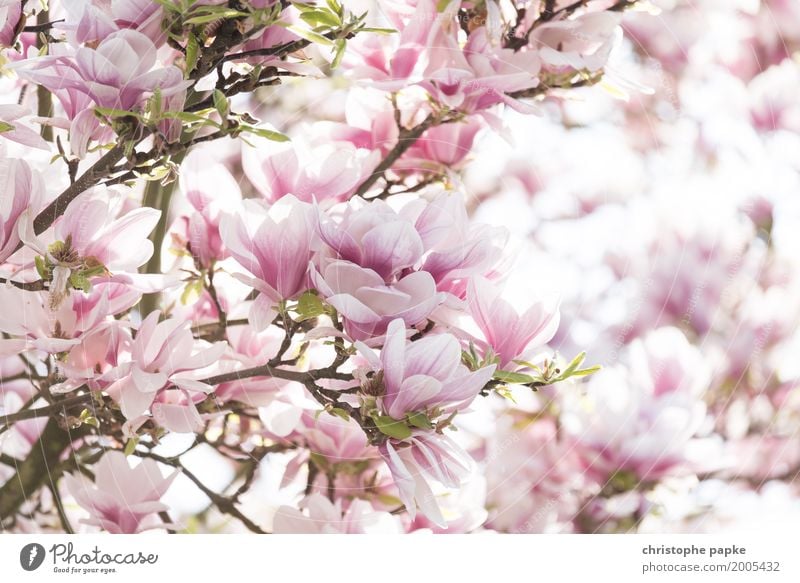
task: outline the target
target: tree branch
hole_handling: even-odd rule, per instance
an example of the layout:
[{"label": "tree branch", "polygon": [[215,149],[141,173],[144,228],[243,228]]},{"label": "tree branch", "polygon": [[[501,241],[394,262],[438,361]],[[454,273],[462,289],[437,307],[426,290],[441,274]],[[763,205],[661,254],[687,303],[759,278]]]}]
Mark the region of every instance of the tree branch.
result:
[{"label": "tree branch", "polygon": [[366,180],[355,191],[354,196],[360,196],[367,192],[372,185],[386,173],[391,167],[421,136],[426,130],[438,124],[435,116],[431,114],[422,122],[410,129],[401,129],[397,143]]}]

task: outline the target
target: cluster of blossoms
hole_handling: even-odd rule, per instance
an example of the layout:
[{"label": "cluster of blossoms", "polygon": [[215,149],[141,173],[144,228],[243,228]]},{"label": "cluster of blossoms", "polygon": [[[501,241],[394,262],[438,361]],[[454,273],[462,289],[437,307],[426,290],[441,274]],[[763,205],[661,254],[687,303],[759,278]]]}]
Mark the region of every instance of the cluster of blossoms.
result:
[{"label": "cluster of blossoms", "polygon": [[[47,8],[0,0],[0,130],[0,525],[3,530],[134,533],[149,529],[272,532],[531,532],[687,528],[696,506],[675,517],[668,497],[698,500],[715,484],[761,496],[763,483],[798,469],[796,370],[784,370],[800,313],[796,260],[788,253],[794,231],[779,210],[798,173],[779,150],[796,144],[797,100],[781,97],[798,75],[790,56],[800,43],[787,3],[766,2],[762,10],[786,10],[783,20],[703,1],[710,18],[739,18],[754,30],[742,55],[716,54],[689,28],[681,50],[637,0],[378,1],[364,14],[348,2],[51,0]],[[695,97],[719,83],[741,91],[736,107],[722,109]],[[738,198],[728,191],[744,160],[763,163],[764,180],[742,179]],[[688,8],[675,1],[668,18],[685,19]],[[729,136],[727,115],[747,118]],[[586,352],[605,367],[582,368]]]},{"label": "cluster of blossoms", "polygon": [[[628,93],[624,103],[595,89],[580,90],[587,97],[553,105],[546,119],[512,115],[511,134],[518,151],[491,136],[475,154],[474,171],[464,182],[483,202],[475,218],[496,222],[513,203],[526,210],[507,223],[513,234],[528,239],[532,257],[562,291],[562,324],[550,345],[565,352],[579,346],[605,367],[583,386],[550,389],[502,410],[498,430],[479,430],[476,458],[486,464],[488,527],[509,532],[677,532],[759,528],[790,529],[799,508],[797,487],[800,371],[792,362],[798,343],[800,266],[796,257],[800,176],[793,158],[800,147],[796,123],[800,16],[794,3],[768,0],[760,2],[652,2],[663,10],[658,20],[637,12],[625,15],[626,40],[607,65],[611,94]],[[651,89],[642,93],[631,81]]]}]

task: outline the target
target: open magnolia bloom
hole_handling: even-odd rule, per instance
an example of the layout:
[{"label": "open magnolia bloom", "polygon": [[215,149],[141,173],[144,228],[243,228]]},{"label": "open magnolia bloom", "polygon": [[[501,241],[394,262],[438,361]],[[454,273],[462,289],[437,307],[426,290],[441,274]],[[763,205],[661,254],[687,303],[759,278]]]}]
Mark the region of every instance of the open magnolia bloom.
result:
[{"label": "open magnolia bloom", "polygon": [[122,453],[111,451],[105,454],[95,467],[96,473],[94,484],[81,475],[68,474],[65,478],[67,488],[82,508],[89,512],[90,518],[81,520],[86,524],[99,527],[113,534],[134,534],[150,528],[162,528],[175,526],[162,523],[156,515],[168,509],[160,500],[176,476],[176,471],[164,479],[155,461],[148,459],[141,460],[134,468]]},{"label": "open magnolia bloom", "polygon": [[799,506],[800,351],[800,157],[800,11],[789,0],[400,0],[280,2],[276,0],[50,0],[46,2],[0,0],[0,532],[90,532],[414,533],[687,532],[725,523],[731,506],[743,501],[786,523]]}]

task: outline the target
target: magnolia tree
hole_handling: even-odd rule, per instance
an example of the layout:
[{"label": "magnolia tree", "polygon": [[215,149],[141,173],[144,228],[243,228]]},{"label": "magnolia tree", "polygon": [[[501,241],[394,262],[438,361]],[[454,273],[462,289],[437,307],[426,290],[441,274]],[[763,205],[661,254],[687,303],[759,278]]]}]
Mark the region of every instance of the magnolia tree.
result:
[{"label": "magnolia tree", "polygon": [[[797,437],[796,371],[778,369],[794,339],[798,310],[784,318],[800,270],[774,232],[776,201],[751,178],[740,197],[692,193],[724,191],[743,163],[797,144],[798,100],[781,96],[799,76],[790,54],[800,45],[800,17],[790,3],[775,0],[755,9],[701,1],[704,18],[740,20],[750,46],[740,54],[704,47],[687,2],[664,2],[666,21],[652,17],[658,7],[629,0],[279,2],[268,0],[64,0],[45,3],[0,0],[0,391],[0,521],[8,532],[345,532],[520,532],[690,529],[709,499],[750,495],[757,505],[771,487],[785,507],[798,508],[786,483],[800,465]],[[748,137],[731,138],[707,94],[730,96],[732,78],[748,117],[732,112]],[[781,448],[754,470],[742,461],[745,449],[757,457]],[[763,174],[798,177],[789,161]]]}]

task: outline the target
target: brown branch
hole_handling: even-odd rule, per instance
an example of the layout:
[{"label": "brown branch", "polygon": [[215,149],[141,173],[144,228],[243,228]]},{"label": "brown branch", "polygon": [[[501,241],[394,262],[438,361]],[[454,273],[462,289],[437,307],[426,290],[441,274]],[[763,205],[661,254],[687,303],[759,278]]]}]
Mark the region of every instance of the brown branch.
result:
[{"label": "brown branch", "polygon": [[[410,129],[403,128],[400,132],[397,143],[366,180],[355,191],[354,196],[360,196],[367,192],[372,185],[386,173],[391,167],[422,135],[427,130],[435,125],[438,125],[436,117],[431,114],[422,122]],[[444,120],[438,123],[447,123]]]},{"label": "brown branch", "polygon": [[[5,425],[11,425],[16,422],[24,420],[51,417],[56,413],[64,411],[77,405],[87,404],[91,402],[93,397],[91,392],[63,399],[51,405],[19,411],[17,413],[1,416],[0,419]],[[88,387],[85,385],[79,388],[87,389]]]},{"label": "brown branch", "polygon": [[19,289],[27,291],[40,291],[47,290],[44,280],[38,280],[31,282],[19,282],[3,278],[0,278],[0,284],[9,284]]},{"label": "brown branch", "polygon": [[168,458],[149,452],[144,452],[136,450],[132,453],[138,457],[149,458],[177,469],[196,485],[211,501],[220,511],[237,519],[244,524],[247,529],[258,534],[268,534],[238,509],[234,501],[213,491],[199,480],[192,472],[187,469],[178,458]]},{"label": "brown branch", "polygon": [[[53,223],[64,211],[69,204],[79,195],[98,183],[124,156],[124,148],[123,144],[117,144],[103,156],[41,212],[37,216],[34,221],[34,233],[40,234],[50,227]],[[21,241],[16,250],[23,248]]]}]

